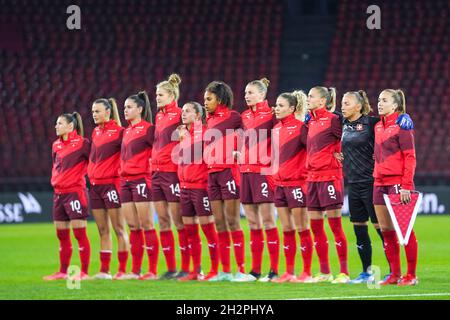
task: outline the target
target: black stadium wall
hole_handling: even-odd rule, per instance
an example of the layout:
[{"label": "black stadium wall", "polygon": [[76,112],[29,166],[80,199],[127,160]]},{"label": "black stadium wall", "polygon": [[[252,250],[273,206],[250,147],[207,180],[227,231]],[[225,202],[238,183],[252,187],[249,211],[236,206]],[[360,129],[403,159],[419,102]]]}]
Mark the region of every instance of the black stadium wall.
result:
[{"label": "black stadium wall", "polygon": [[[50,192],[6,192],[0,194],[0,224],[38,223],[43,222],[52,222],[52,202],[53,194]],[[450,186],[423,186],[416,189],[424,194],[423,201],[419,210],[419,215],[441,215],[450,213]],[[348,198],[346,194],[343,209],[343,215],[348,215]],[[240,214],[243,215],[242,209]]]}]

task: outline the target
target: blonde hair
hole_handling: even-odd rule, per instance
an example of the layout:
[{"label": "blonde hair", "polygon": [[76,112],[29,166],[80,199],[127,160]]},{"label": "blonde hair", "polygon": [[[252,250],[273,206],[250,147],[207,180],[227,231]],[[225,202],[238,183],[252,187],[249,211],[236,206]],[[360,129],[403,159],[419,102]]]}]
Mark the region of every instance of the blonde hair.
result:
[{"label": "blonde hair", "polygon": [[295,108],[294,112],[297,119],[304,121],[304,119],[306,112],[306,103],[307,97],[305,93],[301,90],[294,90],[296,91],[279,94],[281,95],[278,96],[281,97],[287,100],[290,106],[294,106]]},{"label": "blonde hair", "polygon": [[343,95],[353,95],[357,101],[361,106],[361,114],[365,115],[369,114],[372,110],[366,92],[363,90],[359,90],[357,91],[353,91],[347,92]]},{"label": "blonde hair", "polygon": [[259,92],[264,93],[264,98],[266,97],[268,89],[270,82],[267,78],[264,77],[264,78],[258,80],[254,80],[248,83],[247,86],[250,85],[256,86],[258,88]]},{"label": "blonde hair", "polygon": [[111,111],[111,115],[110,118],[115,120],[116,123],[120,126],[121,126],[121,122],[119,114],[116,100],[114,98],[104,99],[106,98],[102,98],[94,101],[94,104],[100,103],[104,105],[106,109]]},{"label": "blonde hair", "polygon": [[316,90],[317,90],[322,98],[326,98],[326,109],[331,112],[334,112],[336,107],[336,88],[332,87],[327,88],[322,86],[316,86],[312,88]]},{"label": "blonde hair", "polygon": [[295,114],[296,118],[302,121],[304,121],[304,120],[306,113],[307,95],[301,90],[297,90],[292,92],[292,94],[296,97],[297,101],[295,112]]},{"label": "blonde hair", "polygon": [[165,90],[174,96],[174,100],[178,100],[179,96],[179,84],[181,83],[181,79],[179,75],[174,73],[169,76],[168,80],[164,81],[161,82],[157,84],[156,88],[164,89]]},{"label": "blonde hair", "polygon": [[402,114],[406,113],[406,101],[404,92],[400,89],[386,89],[382,91],[390,93],[394,101],[397,105],[397,107],[396,111]]}]

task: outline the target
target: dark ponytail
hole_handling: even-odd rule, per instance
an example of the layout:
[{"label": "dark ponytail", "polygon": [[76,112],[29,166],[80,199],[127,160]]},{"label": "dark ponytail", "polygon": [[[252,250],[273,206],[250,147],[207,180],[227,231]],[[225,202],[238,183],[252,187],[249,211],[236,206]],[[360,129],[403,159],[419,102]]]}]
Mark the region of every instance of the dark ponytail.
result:
[{"label": "dark ponytail", "polygon": [[140,92],[136,94],[129,97],[127,98],[133,100],[138,106],[143,108],[143,110],[141,114],[141,118],[146,121],[150,123],[152,123],[152,115],[150,103],[148,96],[148,94],[144,91],[140,91]]}]

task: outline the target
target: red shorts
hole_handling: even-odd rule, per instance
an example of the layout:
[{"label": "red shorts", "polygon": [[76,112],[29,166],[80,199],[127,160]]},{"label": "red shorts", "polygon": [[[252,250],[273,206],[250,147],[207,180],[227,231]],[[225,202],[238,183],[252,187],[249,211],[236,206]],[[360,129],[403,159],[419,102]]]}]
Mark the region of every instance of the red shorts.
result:
[{"label": "red shorts", "polygon": [[258,173],[241,173],[240,186],[240,200],[242,204],[253,204],[273,202],[273,184],[272,177],[267,175],[262,175]]},{"label": "red shorts", "polygon": [[385,200],[384,202],[383,194],[398,194],[400,191],[400,184],[395,184],[397,185],[379,186],[374,186],[373,191],[373,204],[376,205],[386,205]]},{"label": "red shorts", "polygon": [[89,191],[89,196],[92,209],[107,209],[120,208],[121,204],[119,192],[120,186],[113,184],[91,184],[91,187]]},{"label": "red shorts", "polygon": [[151,190],[149,190],[149,186],[146,178],[141,178],[134,180],[129,180],[125,179],[121,180],[120,191],[120,197],[122,203],[133,202],[148,202],[152,201],[151,194]]},{"label": "red shorts", "polygon": [[224,200],[239,199],[239,181],[237,169],[226,168],[223,171],[210,173],[208,175],[208,196],[210,201],[220,200]]},{"label": "red shorts", "polygon": [[186,217],[203,216],[208,216],[212,215],[210,204],[207,192],[205,189],[192,189],[182,188],[180,194],[180,200],[181,212],[182,216]]},{"label": "red shorts", "polygon": [[88,218],[89,214],[87,198],[87,189],[81,189],[77,192],[63,193],[54,193],[53,200],[53,217],[54,221],[86,220]]},{"label": "red shorts", "polygon": [[309,211],[322,211],[340,209],[343,204],[343,180],[334,180],[332,181],[308,182],[308,189],[307,206]]},{"label": "red shorts", "polygon": [[288,207],[289,209],[298,208],[302,208],[306,207],[306,197],[307,199],[306,193],[307,189],[306,187],[306,183],[299,186],[284,186],[286,187],[277,186],[275,189],[275,195],[274,197],[275,207]]},{"label": "red shorts", "polygon": [[176,172],[166,172],[154,171],[152,177],[152,198],[154,202],[159,201],[176,202],[180,202],[180,187],[179,178]]}]

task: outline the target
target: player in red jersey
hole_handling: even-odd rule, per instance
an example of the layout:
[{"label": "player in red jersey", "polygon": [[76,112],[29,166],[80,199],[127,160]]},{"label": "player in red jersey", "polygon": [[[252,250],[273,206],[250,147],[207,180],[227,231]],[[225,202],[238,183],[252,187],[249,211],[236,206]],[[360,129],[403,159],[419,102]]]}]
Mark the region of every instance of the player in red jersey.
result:
[{"label": "player in red jersey", "polygon": [[[284,238],[284,250],[286,261],[286,272],[280,277],[271,281],[276,283],[291,282],[300,282],[305,283],[312,282],[311,269],[313,246],[308,220],[308,216],[306,208],[307,191],[306,182],[307,173],[306,168],[306,150],[308,127],[299,119],[304,119],[306,108],[306,95],[301,91],[295,91],[291,93],[284,93],[278,96],[275,109],[275,116],[280,120],[273,130],[273,147],[279,149],[274,152],[274,157],[278,157],[278,169],[273,177],[276,185],[275,194],[275,202],[282,226]],[[297,249],[296,238],[296,233],[299,234],[303,265],[303,271],[297,278],[295,274],[295,258]]]},{"label": "player in red jersey", "polygon": [[[264,78],[248,83],[245,89],[245,98],[248,108],[242,113],[243,137],[242,151],[237,154],[240,165],[240,197],[250,228],[250,245],[252,256],[252,267],[249,274],[238,273],[233,280],[238,282],[261,281],[266,282],[278,276],[279,250],[279,236],[275,221],[273,201],[273,192],[274,186],[269,170],[271,163],[271,130],[277,121],[266,99],[267,91],[270,81]],[[261,278],[261,270],[264,242],[263,225],[266,233],[266,241],[270,258],[270,270],[266,277]]]},{"label": "player in red jersey", "polygon": [[[350,281],[347,263],[347,240],[342,228],[341,209],[343,202],[343,183],[342,164],[335,158],[334,153],[340,153],[341,148],[342,122],[340,116],[334,113],[336,97],[336,92],[334,88],[328,88],[317,86],[310,90],[307,98],[308,108],[310,112],[311,118],[308,124],[307,154],[308,184],[307,201],[308,213],[311,220],[311,229],[314,235],[314,241],[320,264],[320,273],[313,279],[317,282],[347,283]],[[324,216],[326,212],[329,224],[333,233],[340,264],[340,273],[334,280],[330,269],[328,255],[328,242],[324,227]]]},{"label": "player in red jersey", "polygon": [[231,281],[233,278],[230,267],[230,247],[231,243],[230,234],[233,242],[236,261],[239,273],[245,273],[245,249],[244,234],[241,228],[240,221],[239,186],[239,175],[235,155],[237,148],[237,130],[242,128],[242,120],[240,114],[232,109],[233,101],[233,94],[230,87],[225,82],[214,81],[207,86],[204,93],[205,107],[208,113],[207,120],[208,129],[205,134],[205,144],[204,157],[208,167],[208,195],[218,231],[220,258],[223,271],[208,281]]},{"label": "player in red jersey", "polygon": [[[154,227],[152,207],[150,169],[149,159],[152,154],[152,147],[154,139],[154,129],[149,99],[146,92],[142,91],[127,98],[125,102],[124,114],[129,126],[124,130],[121,149],[121,166],[120,170],[121,180],[121,187],[120,194],[122,205],[122,211],[130,230],[130,239],[132,262],[132,273],[120,277],[117,279],[130,279],[153,280],[157,279],[157,270],[159,250],[159,241]],[[141,270],[144,248],[146,248],[149,261],[149,269],[147,273],[141,276]]]},{"label": "player in red jersey", "polygon": [[416,276],[417,254],[417,242],[414,231],[412,231],[408,243],[405,247],[408,269],[407,274],[401,277],[400,250],[397,236],[390,216],[383,198],[383,194],[400,194],[400,201],[405,204],[411,202],[411,192],[414,188],[414,175],[416,164],[413,130],[404,130],[396,123],[399,115],[406,113],[405,97],[402,90],[386,89],[380,93],[378,101],[378,111],[381,119],[375,126],[375,142],[374,151],[375,157],[373,201],[375,210],[384,239],[384,247],[391,269],[391,274],[381,282],[382,285],[395,284],[402,286],[416,285],[419,280]]},{"label": "player in red jersey", "polygon": [[109,224],[111,223],[118,240],[118,251],[119,269],[116,277],[119,277],[126,272],[126,266],[128,258],[128,238],[125,232],[125,221],[123,216],[120,211],[121,204],[119,195],[120,185],[119,171],[120,167],[120,152],[123,132],[116,102],[114,98],[106,99],[96,99],[92,106],[92,114],[94,122],[97,126],[92,133],[91,142],[92,140],[89,162],[87,171],[91,186],[89,192],[90,201],[93,215],[95,219],[99,232],[101,241],[100,252],[101,270],[93,279],[112,279],[110,272],[110,264],[112,252],[112,244]]},{"label": "player in red jersey", "polygon": [[198,225],[199,223],[206,237],[208,244],[211,262],[211,269],[206,278],[208,279],[218,274],[219,253],[218,250],[218,236],[216,230],[207,192],[207,181],[208,177],[207,166],[203,159],[203,136],[206,130],[205,122],[206,112],[200,104],[196,102],[187,102],[182,109],[182,119],[183,125],[179,126],[180,146],[178,173],[180,181],[180,202],[182,213],[184,226],[186,230],[189,242],[190,253],[193,263],[193,269],[188,275],[179,279],[180,281],[199,280],[205,280],[201,273],[201,259],[202,247]]},{"label": "player in red jersey", "polygon": [[[160,228],[160,234],[161,244],[165,258],[167,267],[167,271],[161,277],[161,279],[168,279],[179,278],[187,276],[189,272],[189,260],[190,260],[187,234],[184,228],[181,214],[180,203],[180,190],[179,179],[177,173],[177,160],[175,154],[173,159],[172,152],[179,142],[177,129],[181,122],[181,110],[178,106],[177,101],[179,97],[179,85],[181,81],[180,77],[176,74],[171,74],[167,81],[160,82],[156,87],[156,99],[158,111],[156,115],[155,124],[155,140],[153,145],[152,164],[152,182],[153,186],[152,195],[158,217],[158,221]],[[175,243],[173,234],[171,221],[173,221],[178,232],[179,247],[181,255],[181,270],[177,273],[175,254]]]},{"label": "player in red jersey", "polygon": [[63,114],[57,118],[55,127],[58,138],[52,145],[52,156],[53,162],[51,182],[54,189],[53,206],[53,217],[56,230],[60,245],[59,249],[60,267],[59,271],[52,275],[44,277],[44,280],[55,280],[67,278],[67,271],[70,264],[72,253],[72,245],[70,237],[70,229],[71,227],[78,242],[81,265],[81,273],[76,277],[80,280],[84,280],[89,279],[88,271],[90,256],[90,244],[86,232],[88,213],[88,203],[85,177],[89,157],[90,143],[86,138],[83,138],[83,126],[81,116],[76,112],[69,114]]}]

